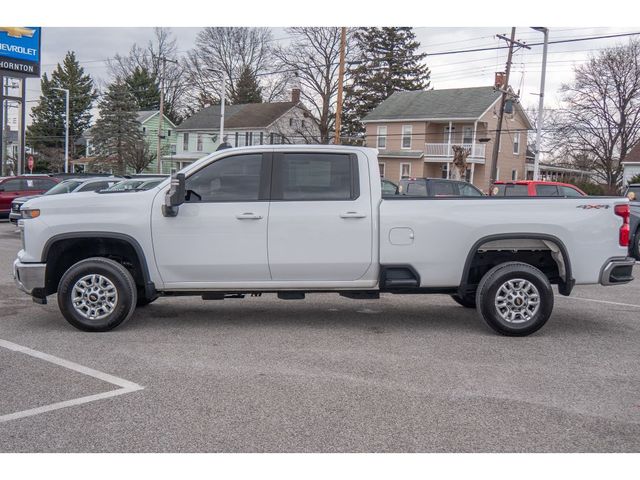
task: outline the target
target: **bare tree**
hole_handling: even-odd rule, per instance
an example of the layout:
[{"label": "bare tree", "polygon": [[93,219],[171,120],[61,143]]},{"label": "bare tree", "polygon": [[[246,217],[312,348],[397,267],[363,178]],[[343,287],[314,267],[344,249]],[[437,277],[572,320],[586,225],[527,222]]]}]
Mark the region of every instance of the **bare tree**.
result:
[{"label": "bare tree", "polygon": [[[301,89],[301,99],[319,128],[319,143],[329,143],[332,131],[335,124],[335,110],[338,85],[338,75],[340,51],[341,31],[340,27],[295,27],[286,30],[293,37],[289,46],[276,48],[274,52],[280,66],[281,71],[288,73],[290,83]],[[351,58],[352,30],[347,33],[347,60]]]},{"label": "bare tree", "polygon": [[273,72],[272,36],[269,28],[225,27],[206,27],[197,34],[195,48],[188,52],[182,66],[187,76],[187,81],[190,86],[189,97],[196,108],[218,103],[221,95],[221,83],[219,75],[211,70],[222,72],[225,76],[227,84],[227,95],[231,98],[237,95],[237,84],[243,70],[248,70],[259,80],[264,100],[268,102],[280,98],[284,91],[284,83],[279,75]]},{"label": "bare tree", "polygon": [[604,50],[584,64],[574,69],[575,77],[574,81],[561,87],[563,107],[553,128],[555,135],[555,143],[558,147],[557,154],[564,155],[588,165],[601,180],[608,185],[610,191],[617,189],[622,179],[622,164],[629,151],[640,139],[640,41],[634,40],[626,45],[621,45]]},{"label": "bare tree", "polygon": [[182,118],[185,109],[184,96],[187,89],[187,85],[182,66],[177,63],[179,60],[176,39],[169,28],[158,27],[154,28],[154,37],[145,47],[134,43],[127,55],[116,54],[108,63],[109,69],[115,80],[123,80],[131,75],[137,68],[146,70],[160,83],[160,76],[163,70],[163,58],[167,59],[164,72],[165,114],[175,122]]},{"label": "bare tree", "polygon": [[143,139],[131,142],[125,146],[124,161],[126,166],[132,168],[136,174],[143,172],[156,158],[156,153],[150,151],[149,144]]},{"label": "bare tree", "polygon": [[471,154],[471,150],[462,146],[458,145],[452,145],[452,149],[454,154],[452,162],[454,166],[455,180],[464,180],[466,175],[467,167],[467,157]]}]

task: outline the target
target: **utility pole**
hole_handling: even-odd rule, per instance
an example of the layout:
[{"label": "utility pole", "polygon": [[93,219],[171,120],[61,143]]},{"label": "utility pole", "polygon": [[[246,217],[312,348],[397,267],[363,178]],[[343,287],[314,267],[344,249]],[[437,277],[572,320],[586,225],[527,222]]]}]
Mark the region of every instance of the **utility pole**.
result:
[{"label": "utility pole", "polygon": [[532,27],[534,30],[542,32],[544,36],[542,63],[541,82],[540,86],[538,111],[535,154],[533,180],[539,180],[539,170],[541,142],[542,130],[544,118],[544,97],[546,73],[547,57],[549,34],[548,28],[542,27]]},{"label": "utility pole", "polygon": [[516,28],[512,26],[510,38],[500,35],[496,36],[509,44],[508,55],[506,65],[504,84],[500,87],[501,95],[500,107],[498,114],[498,121],[496,131],[496,137],[493,150],[490,172],[490,187],[496,179],[497,173],[497,164],[500,145],[502,127],[505,105],[508,95],[514,96],[509,91],[509,80],[513,54],[514,50],[514,45],[528,49],[529,47],[523,43],[516,41],[515,36]]},{"label": "utility pole", "polygon": [[8,78],[6,78],[7,83],[5,85],[5,77],[0,75],[0,86],[3,90],[0,94],[1,102],[4,108],[4,114],[2,117],[0,139],[0,161],[1,163],[0,176],[5,176],[5,173],[7,158],[6,152],[8,144],[8,133],[7,129],[8,123],[8,100],[5,100],[5,96],[8,96]]},{"label": "utility pole", "polygon": [[341,144],[340,136],[343,95],[343,87],[344,79],[345,61],[346,39],[346,27],[342,27],[341,30],[340,56],[337,99],[335,124],[335,135],[334,144]]},{"label": "utility pole", "polygon": [[164,85],[166,69],[166,57],[162,57],[161,60],[162,63],[160,75],[160,95],[159,116],[158,121],[157,144],[156,160],[157,166],[157,173],[160,174],[162,173],[162,166],[161,147],[163,135],[162,134],[162,127],[164,111]]},{"label": "utility pole", "polygon": [[221,78],[221,93],[220,97],[221,101],[220,108],[220,117],[219,136],[218,141],[220,145],[224,140],[224,128],[225,112],[226,90],[226,76],[224,71],[212,68],[207,68],[208,71],[214,73],[219,74]]}]

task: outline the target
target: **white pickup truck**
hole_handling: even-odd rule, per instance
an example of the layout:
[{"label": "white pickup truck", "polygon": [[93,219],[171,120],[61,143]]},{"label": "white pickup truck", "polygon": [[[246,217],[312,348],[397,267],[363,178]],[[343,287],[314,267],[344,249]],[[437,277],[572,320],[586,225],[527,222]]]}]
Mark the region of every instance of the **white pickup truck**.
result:
[{"label": "white pickup truck", "polygon": [[629,204],[626,198],[591,197],[571,198],[438,197],[382,196],[376,150],[358,147],[289,145],[248,147],[220,151],[201,159],[151,190],[110,193],[87,193],[36,198],[22,206],[22,247],[14,264],[14,277],[18,286],[40,303],[56,292],[61,313],[73,326],[86,331],[107,331],[126,321],[136,309],[162,296],[197,295],[209,301],[274,291],[281,299],[303,299],[309,292],[336,292],[345,297],[359,299],[379,298],[381,292],[400,294],[448,294],[462,306],[475,308],[490,327],[503,335],[528,335],[543,326],[552,312],[554,299],[551,284],[557,284],[559,293],[568,296],[575,284],[623,284],[632,280],[633,259],[627,257]]}]

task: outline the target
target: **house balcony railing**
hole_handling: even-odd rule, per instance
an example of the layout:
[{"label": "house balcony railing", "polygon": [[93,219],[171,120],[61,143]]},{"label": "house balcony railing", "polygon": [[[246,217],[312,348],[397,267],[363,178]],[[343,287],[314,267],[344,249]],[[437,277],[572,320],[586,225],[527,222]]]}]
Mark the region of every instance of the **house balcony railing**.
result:
[{"label": "house balcony railing", "polygon": [[[456,143],[425,143],[425,158],[429,161],[445,161],[453,159],[453,151],[452,147]],[[473,163],[484,163],[486,156],[486,144],[476,143],[464,143],[460,146],[469,150],[470,154],[467,160],[471,160],[476,161]]]}]

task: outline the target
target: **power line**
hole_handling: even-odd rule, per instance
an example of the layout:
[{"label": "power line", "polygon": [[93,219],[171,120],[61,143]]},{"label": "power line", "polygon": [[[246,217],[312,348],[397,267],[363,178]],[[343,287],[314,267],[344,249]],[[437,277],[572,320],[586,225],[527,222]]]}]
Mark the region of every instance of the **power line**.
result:
[{"label": "power line", "polygon": [[[640,35],[640,32],[633,32],[629,33],[595,36],[578,38],[574,38],[551,41],[548,44],[553,44],[568,43],[603,39],[624,37]],[[454,54],[467,53],[504,49],[508,49],[508,46],[495,46],[493,47],[489,47],[460,50],[446,51],[431,53],[426,53],[429,57]],[[539,46],[543,45],[543,42],[529,43],[528,46]]]}]

